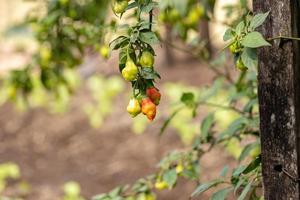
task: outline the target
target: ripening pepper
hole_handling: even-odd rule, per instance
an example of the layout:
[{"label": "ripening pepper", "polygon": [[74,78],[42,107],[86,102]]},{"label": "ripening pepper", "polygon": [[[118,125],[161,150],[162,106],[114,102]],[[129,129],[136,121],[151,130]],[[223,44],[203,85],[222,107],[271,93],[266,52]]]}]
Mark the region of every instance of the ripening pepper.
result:
[{"label": "ripening pepper", "polygon": [[139,61],[142,67],[151,67],[149,68],[153,67],[154,61],[154,57],[152,53],[148,51],[144,51],[141,56]]},{"label": "ripening pepper", "polygon": [[125,80],[130,81],[131,81],[135,80],[138,73],[138,69],[134,62],[130,59],[128,60],[127,61],[125,67],[122,71],[122,74]]},{"label": "ripening pepper", "polygon": [[151,87],[146,90],[146,95],[151,99],[154,104],[159,105],[160,99],[161,99],[161,95],[159,91],[155,87]]},{"label": "ripening pepper", "polygon": [[132,100],[131,98],[127,107],[127,111],[132,117],[136,117],[137,115],[141,113],[141,108],[140,104],[138,100],[134,98],[132,98]]},{"label": "ripening pepper", "polygon": [[142,100],[142,113],[147,116],[147,118],[152,122],[156,115],[156,105],[152,102],[150,98],[145,98],[143,99]]}]

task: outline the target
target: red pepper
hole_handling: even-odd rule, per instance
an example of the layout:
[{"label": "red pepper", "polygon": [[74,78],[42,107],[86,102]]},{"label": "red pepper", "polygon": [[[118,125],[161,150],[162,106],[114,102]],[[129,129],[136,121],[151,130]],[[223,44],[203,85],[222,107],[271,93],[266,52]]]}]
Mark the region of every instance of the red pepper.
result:
[{"label": "red pepper", "polygon": [[151,99],[154,104],[159,105],[160,99],[161,99],[161,95],[159,91],[155,87],[151,87],[146,90],[146,95]]}]

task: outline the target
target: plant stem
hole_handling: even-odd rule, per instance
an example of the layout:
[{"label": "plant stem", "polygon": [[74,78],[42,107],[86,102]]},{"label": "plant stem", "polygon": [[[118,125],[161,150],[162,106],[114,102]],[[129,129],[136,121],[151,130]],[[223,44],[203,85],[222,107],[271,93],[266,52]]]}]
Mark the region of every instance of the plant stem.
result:
[{"label": "plant stem", "polygon": [[149,13],[149,24],[150,22],[149,26],[149,30],[152,31],[152,27],[153,17],[153,11],[152,9]]},{"label": "plant stem", "polygon": [[204,105],[208,106],[215,107],[228,110],[231,110],[237,113],[244,115],[246,113],[244,112],[243,111],[236,108],[237,107],[229,106],[225,106],[213,103],[202,101],[197,103],[200,105]]},{"label": "plant stem", "polygon": [[300,41],[300,38],[291,37],[285,36],[278,36],[270,38],[266,39],[269,41],[280,39],[293,40],[295,40]]}]

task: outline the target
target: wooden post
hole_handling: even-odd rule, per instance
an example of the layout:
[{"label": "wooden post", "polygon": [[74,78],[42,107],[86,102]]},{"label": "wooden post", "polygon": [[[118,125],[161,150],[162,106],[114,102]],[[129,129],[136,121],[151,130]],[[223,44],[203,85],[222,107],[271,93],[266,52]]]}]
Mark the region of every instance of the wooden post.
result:
[{"label": "wooden post", "polygon": [[[260,123],[262,150],[262,162],[264,194],[266,200],[290,200],[299,199],[299,180],[298,182],[300,167],[299,155],[300,141],[300,64],[299,41],[291,40],[271,40],[272,47],[266,47],[259,50],[258,89],[260,116]],[[279,36],[299,37],[300,19],[299,15],[300,9],[298,0],[253,0],[254,12],[258,13],[270,11],[270,14],[260,30],[266,38],[271,38]]]}]

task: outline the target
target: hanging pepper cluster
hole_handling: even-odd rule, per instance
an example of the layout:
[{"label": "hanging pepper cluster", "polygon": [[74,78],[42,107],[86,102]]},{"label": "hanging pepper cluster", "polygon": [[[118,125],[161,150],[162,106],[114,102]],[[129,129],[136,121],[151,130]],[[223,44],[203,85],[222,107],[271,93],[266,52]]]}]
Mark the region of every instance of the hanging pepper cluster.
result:
[{"label": "hanging pepper cluster", "polygon": [[[155,53],[152,45],[159,42],[158,36],[152,30],[152,11],[156,5],[158,4],[150,0],[146,1],[137,0],[133,1],[121,0],[115,0],[113,4],[113,10],[116,15],[122,16],[124,12],[130,9],[135,9],[135,13],[137,16],[138,21],[136,25],[129,27],[127,35],[120,36],[111,42],[110,46],[112,50],[119,50],[119,68],[122,75],[125,80],[131,83],[132,89],[132,96],[127,107],[128,113],[134,118],[142,112],[150,121],[153,121],[156,115],[158,105],[160,101],[161,95],[158,89],[154,85],[156,79],[161,77],[154,69],[155,58]],[[142,19],[145,15],[148,19]]]}]

